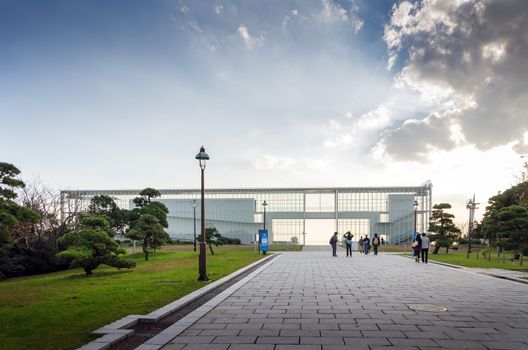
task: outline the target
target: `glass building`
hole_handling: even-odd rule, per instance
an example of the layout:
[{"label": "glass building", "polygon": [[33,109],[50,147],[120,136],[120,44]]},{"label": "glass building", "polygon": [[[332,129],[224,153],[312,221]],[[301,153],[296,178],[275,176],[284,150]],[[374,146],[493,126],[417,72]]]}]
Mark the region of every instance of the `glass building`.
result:
[{"label": "glass building", "polygon": [[[316,245],[327,245],[330,236],[336,231],[341,235],[350,230],[356,240],[361,236],[378,234],[389,244],[399,244],[407,242],[411,239],[416,224],[416,231],[422,232],[427,229],[432,207],[432,185],[429,181],[419,186],[384,187],[296,188],[209,189],[205,189],[205,199],[206,227],[216,227],[223,236],[240,239],[242,243],[253,243],[259,229],[263,228],[265,219],[271,243],[278,243]],[[174,239],[192,240],[194,235],[194,216],[196,216],[196,226],[198,231],[200,226],[200,190],[184,189],[160,190],[162,196],[156,199],[166,205],[169,210],[168,218],[169,224],[168,232]],[[130,209],[134,207],[133,199],[139,194],[140,190],[77,190],[75,191],[61,191],[61,201],[63,213],[75,207],[79,210],[87,207],[91,198],[97,195],[107,195],[113,197],[121,208]],[[196,210],[193,206],[193,199],[197,205]],[[265,200],[268,206],[262,206]]]}]

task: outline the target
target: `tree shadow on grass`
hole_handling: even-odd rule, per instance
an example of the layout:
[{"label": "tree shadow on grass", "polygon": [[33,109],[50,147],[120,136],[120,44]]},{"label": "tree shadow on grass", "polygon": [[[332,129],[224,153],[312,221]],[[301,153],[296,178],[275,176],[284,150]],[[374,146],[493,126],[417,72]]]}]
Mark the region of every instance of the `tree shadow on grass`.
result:
[{"label": "tree shadow on grass", "polygon": [[[133,272],[133,270],[131,269],[122,269],[124,270],[112,271],[94,271],[92,275],[87,275],[84,273],[74,274],[76,275],[65,276],[65,279],[74,280],[96,280],[101,277],[106,277],[118,275],[125,274]],[[112,282],[108,282],[108,284],[110,283]]]}]

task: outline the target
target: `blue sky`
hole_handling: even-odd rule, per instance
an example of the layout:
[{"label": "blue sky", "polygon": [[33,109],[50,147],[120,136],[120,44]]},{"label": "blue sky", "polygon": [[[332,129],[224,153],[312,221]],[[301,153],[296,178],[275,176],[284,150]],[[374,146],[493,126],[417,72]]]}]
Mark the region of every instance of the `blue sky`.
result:
[{"label": "blue sky", "polygon": [[[321,0],[289,1],[0,1],[0,119],[3,131],[0,143],[0,160],[17,164],[26,179],[37,177],[57,188],[193,188],[199,186],[194,155],[203,143],[212,158],[207,172],[210,187],[363,186],[419,184],[430,178],[435,186],[436,199],[462,203],[474,192],[485,201],[489,195],[510,185],[526,147],[526,127],[517,111],[523,109],[527,87],[515,78],[524,67],[523,58],[526,43],[507,30],[503,18],[493,14],[512,11],[520,29],[526,21],[526,5],[521,1],[485,1],[483,14],[475,13],[479,0],[413,1]],[[478,110],[489,110],[489,96],[498,96],[494,104],[506,117],[501,121]],[[480,15],[498,34],[489,34],[484,24],[460,13]],[[458,35],[463,23],[482,35]],[[495,93],[498,89],[521,91],[513,97]],[[475,171],[487,174],[477,183],[468,173]],[[482,164],[495,161],[499,162],[491,172]],[[492,11],[494,7],[505,6],[505,11]],[[497,124],[506,125],[504,132],[497,130]],[[462,65],[468,57],[472,65]]]}]

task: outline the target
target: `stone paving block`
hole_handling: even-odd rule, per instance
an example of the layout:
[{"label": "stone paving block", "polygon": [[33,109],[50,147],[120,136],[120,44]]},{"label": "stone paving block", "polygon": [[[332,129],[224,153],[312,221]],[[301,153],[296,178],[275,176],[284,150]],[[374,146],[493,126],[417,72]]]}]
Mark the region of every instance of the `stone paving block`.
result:
[{"label": "stone paving block", "polygon": [[343,338],[345,345],[358,346],[362,346],[364,345],[371,346],[378,345],[389,346],[392,344],[385,338],[349,338],[345,337]]},{"label": "stone paving block", "polygon": [[229,350],[274,350],[275,345],[271,344],[232,344],[229,348]]},{"label": "stone paving block", "polygon": [[213,343],[232,344],[253,344],[257,338],[257,336],[218,336],[214,339]]},{"label": "stone paving block", "polygon": [[432,347],[433,346],[437,346],[437,343],[430,339],[424,338],[419,339],[417,338],[412,339],[406,338],[388,338],[389,342],[394,345],[399,346],[423,347],[428,346]]},{"label": "stone paving block", "polygon": [[485,346],[480,343],[476,341],[470,340],[451,340],[439,339],[435,339],[435,342],[439,344],[440,346],[451,349],[469,349],[474,350],[487,349],[486,346]]},{"label": "stone paving block", "polygon": [[278,329],[243,329],[242,331],[241,329],[239,335],[244,336],[242,335],[255,336],[279,336],[280,330]]},{"label": "stone paving block", "polygon": [[178,336],[171,341],[171,343],[182,344],[190,343],[193,344],[199,343],[202,344],[208,344],[212,342],[215,337],[216,336]]},{"label": "stone paving block", "polygon": [[367,338],[406,338],[406,335],[401,331],[361,331],[362,335]]},{"label": "stone paving block", "polygon": [[[322,346],[322,350],[370,350],[370,347],[367,345],[343,345],[327,344],[323,344]],[[385,349],[390,350],[390,348]]]},{"label": "stone paving block", "polygon": [[299,337],[297,336],[259,336],[257,339],[257,343],[260,344],[299,344]]},{"label": "stone paving block", "polygon": [[511,350],[524,350],[528,349],[528,342],[505,341],[495,341],[489,342],[485,341],[480,343],[484,344],[483,345],[490,349],[494,349],[494,350],[498,349]]},{"label": "stone paving block", "polygon": [[331,344],[344,345],[344,343],[343,338],[339,337],[300,337],[300,344]]},{"label": "stone paving block", "polygon": [[229,344],[188,344],[182,349],[185,350],[226,350],[229,348]]}]

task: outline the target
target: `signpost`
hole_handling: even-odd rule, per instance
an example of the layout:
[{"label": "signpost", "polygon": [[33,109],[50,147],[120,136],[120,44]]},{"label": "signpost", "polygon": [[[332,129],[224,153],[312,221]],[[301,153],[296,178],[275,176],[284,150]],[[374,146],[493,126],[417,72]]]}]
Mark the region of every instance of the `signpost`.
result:
[{"label": "signpost", "polygon": [[259,230],[259,235],[260,249],[264,255],[266,255],[268,250],[268,231],[266,230]]}]

